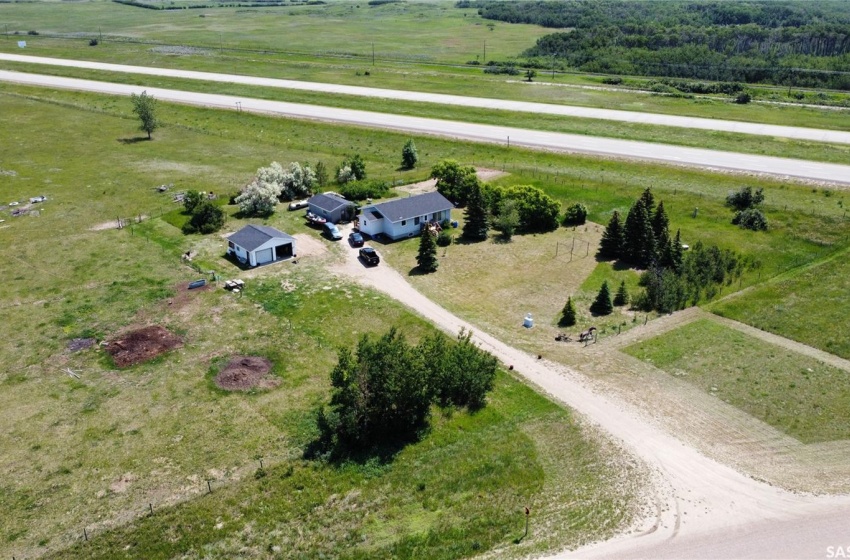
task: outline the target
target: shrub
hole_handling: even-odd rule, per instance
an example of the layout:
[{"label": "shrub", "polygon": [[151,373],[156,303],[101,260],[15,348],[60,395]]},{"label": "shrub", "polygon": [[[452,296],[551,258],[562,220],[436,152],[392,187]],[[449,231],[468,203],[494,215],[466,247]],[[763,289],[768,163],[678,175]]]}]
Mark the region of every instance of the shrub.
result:
[{"label": "shrub", "polygon": [[187,234],[194,233],[209,234],[219,230],[225,224],[226,216],[223,210],[209,201],[203,201],[195,207],[190,221],[185,224],[182,231]]},{"label": "shrub", "polygon": [[727,195],[726,200],[726,204],[738,210],[743,210],[760,205],[764,200],[763,188],[759,188],[754,191],[748,186],[740,189]]},{"label": "shrub", "polygon": [[438,236],[436,242],[438,246],[442,247],[446,247],[452,244],[453,240],[453,236],[447,229],[443,229]]},{"label": "shrub", "polygon": [[365,200],[369,198],[380,198],[386,196],[389,192],[390,186],[387,182],[379,180],[370,180],[366,181],[353,181],[342,184],[337,190],[343,197],[349,200]]},{"label": "shrub", "polygon": [[732,223],[742,228],[757,231],[764,231],[768,229],[768,223],[767,219],[759,209],[753,208],[746,208],[748,209],[738,211],[732,219]]},{"label": "shrub", "polygon": [[749,104],[752,100],[752,95],[748,92],[740,92],[735,98],[735,104]]},{"label": "shrub", "polygon": [[565,213],[563,223],[566,226],[585,225],[588,212],[587,207],[580,203],[576,203],[568,208]]},{"label": "shrub", "polygon": [[89,46],[96,46],[99,44],[99,40],[96,38],[94,38],[89,41]]}]

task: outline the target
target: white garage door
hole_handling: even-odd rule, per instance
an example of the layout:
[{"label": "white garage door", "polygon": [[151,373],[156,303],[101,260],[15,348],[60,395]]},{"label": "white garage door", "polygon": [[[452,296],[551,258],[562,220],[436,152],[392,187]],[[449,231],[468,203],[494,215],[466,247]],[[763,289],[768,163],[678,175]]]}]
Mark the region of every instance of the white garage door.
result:
[{"label": "white garage door", "polygon": [[258,265],[269,262],[273,261],[273,249],[269,248],[256,252],[256,261]]}]

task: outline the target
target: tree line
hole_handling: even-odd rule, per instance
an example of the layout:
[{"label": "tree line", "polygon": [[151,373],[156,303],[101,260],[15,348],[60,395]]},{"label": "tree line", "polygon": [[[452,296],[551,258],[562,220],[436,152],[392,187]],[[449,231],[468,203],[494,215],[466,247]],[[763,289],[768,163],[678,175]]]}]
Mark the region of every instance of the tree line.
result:
[{"label": "tree line", "polygon": [[[656,202],[650,188],[646,189],[641,196],[631,207],[624,220],[617,211],[613,213],[601,239],[598,257],[605,260],[618,260],[643,270],[639,284],[646,289],[633,302],[637,309],[671,312],[716,296],[724,284],[728,285],[741,276],[745,269],[755,264],[732,249],[722,249],[715,245],[708,246],[699,241],[685,252],[679,229],[671,238],[669,227],[669,220],[662,201]],[[608,309],[604,306],[597,309]]]},{"label": "tree line", "polygon": [[477,7],[482,17],[514,23],[528,23],[571,30],[540,37],[535,46],[523,53],[529,64],[549,68],[554,59],[583,71],[618,74],[648,75],[749,83],[759,82],[806,87],[827,87],[837,89],[850,89],[850,12],[844,3],[790,0],[735,2],[680,0],[664,2],[636,2],[620,0],[593,0],[530,2],[517,3],[484,1],[459,3],[460,7]]}]

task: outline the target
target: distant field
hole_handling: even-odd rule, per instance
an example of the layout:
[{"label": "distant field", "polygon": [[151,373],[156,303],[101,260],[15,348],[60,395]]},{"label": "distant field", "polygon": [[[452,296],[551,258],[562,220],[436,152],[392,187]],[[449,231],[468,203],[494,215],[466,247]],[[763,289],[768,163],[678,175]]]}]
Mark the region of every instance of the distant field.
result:
[{"label": "distant field", "polygon": [[770,282],[765,283],[737,296],[713,304],[708,308],[713,312],[804,343],[850,360],[850,323],[847,316],[846,304],[850,290],[850,264],[845,251],[824,262],[792,271]]},{"label": "distant field", "polygon": [[532,25],[513,25],[488,22],[479,17],[476,10],[455,10],[453,2],[408,2],[371,6],[366,2],[330,1],[325,5],[258,8],[227,8],[175,10],[151,10],[98,0],[70,4],[53,2],[0,5],[0,23],[8,24],[10,32],[18,31],[25,35],[30,29],[46,34],[82,34],[107,38],[115,36],[172,44],[297,52],[316,55],[329,54],[371,57],[373,49],[376,57],[415,61],[433,61],[462,63],[486,55],[488,59],[506,59],[533,45],[536,39],[547,32],[543,27]]},{"label": "distant field", "polygon": [[805,443],[850,439],[850,377],[847,372],[739,332],[709,320],[699,320],[652,339],[626,348],[626,352],[710,393]]}]

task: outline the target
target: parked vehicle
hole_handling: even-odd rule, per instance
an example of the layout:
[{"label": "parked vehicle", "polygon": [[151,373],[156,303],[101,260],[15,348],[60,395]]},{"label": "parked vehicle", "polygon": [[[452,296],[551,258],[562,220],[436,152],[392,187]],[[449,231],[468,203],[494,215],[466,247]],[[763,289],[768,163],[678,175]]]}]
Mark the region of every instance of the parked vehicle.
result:
[{"label": "parked vehicle", "polygon": [[324,217],[318,216],[308,211],[305,215],[305,218],[310,225],[321,226],[327,222],[327,221]]},{"label": "parked vehicle", "polygon": [[342,235],[336,225],[330,222],[326,222],[323,227],[324,230],[327,236],[333,240],[342,240]]},{"label": "parked vehicle", "polygon": [[364,238],[360,233],[356,232],[349,233],[349,242],[352,247],[362,247],[364,244]]},{"label": "parked vehicle", "polygon": [[367,265],[374,266],[378,265],[380,261],[379,255],[377,253],[373,248],[369,247],[364,247],[359,250],[359,256]]}]

